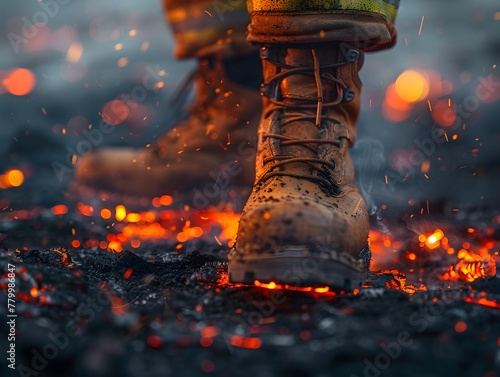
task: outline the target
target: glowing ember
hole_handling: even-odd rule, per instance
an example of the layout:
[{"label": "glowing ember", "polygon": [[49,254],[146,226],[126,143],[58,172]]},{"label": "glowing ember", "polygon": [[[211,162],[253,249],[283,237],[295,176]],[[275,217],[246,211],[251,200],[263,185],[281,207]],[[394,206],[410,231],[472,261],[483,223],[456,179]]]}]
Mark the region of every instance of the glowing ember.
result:
[{"label": "glowing ember", "polygon": [[115,218],[117,221],[121,221],[125,219],[127,215],[126,208],[122,205],[117,205],[115,211]]},{"label": "glowing ember", "polygon": [[105,208],[103,209],[102,209],[100,213],[102,218],[105,219],[110,219],[112,215],[111,211],[109,209]]},{"label": "glowing ember", "polygon": [[457,333],[461,333],[465,332],[467,328],[467,324],[465,322],[461,321],[460,321],[455,324],[455,330]]},{"label": "glowing ember", "polygon": [[257,349],[261,347],[262,346],[262,342],[259,338],[245,337],[236,335],[232,335],[229,340],[231,345],[238,347],[246,348],[251,349]]},{"label": "glowing ember", "polygon": [[[203,213],[197,212],[191,213],[189,206],[183,210],[163,210],[139,212],[129,212],[125,206],[121,204],[114,209],[114,219],[118,223],[114,223],[113,232],[108,235],[106,239],[110,242],[107,246],[108,250],[121,251],[127,245],[137,248],[141,246],[141,240],[151,243],[161,243],[168,239],[175,239],[182,244],[191,240],[201,238],[205,236],[216,240],[220,247],[224,246],[223,242],[227,242],[226,246],[231,247],[235,239],[240,215],[230,211],[221,212],[209,210]],[[172,205],[173,197],[165,195],[152,200],[155,208]],[[89,216],[94,212],[93,208],[82,203],[77,203],[77,210],[85,216]],[[113,214],[109,208],[102,208],[99,216],[104,220],[111,220]]]},{"label": "glowing ember", "polygon": [[93,213],[94,212],[93,207],[84,204],[80,202],[79,201],[76,205],[76,208],[82,215],[87,216],[91,216]]},{"label": "glowing ember", "polygon": [[274,283],[276,282],[265,283],[255,280],[254,283],[255,286],[267,289],[274,290],[274,289],[279,290],[289,290],[303,292],[326,293],[330,291],[330,287],[301,287],[293,286],[286,284],[282,285]]},{"label": "glowing ember", "polygon": [[133,270],[132,268],[128,268],[123,275],[123,276],[125,279],[129,279],[132,275],[133,274]]},{"label": "glowing ember", "polygon": [[[402,232],[399,237],[386,233],[370,230],[369,242],[372,253],[371,270],[383,275],[389,273],[386,288],[401,290],[409,294],[425,290],[430,273],[441,281],[470,283],[478,279],[490,277],[496,274],[496,261],[498,257],[497,242],[493,239],[495,232],[494,227],[479,229],[475,227],[466,227],[462,233],[450,230],[445,233],[444,226],[435,226],[430,231],[420,230],[412,236]],[[66,246],[73,248],[97,248],[111,252],[121,252],[128,249],[148,248],[153,245],[160,245],[176,241],[175,250],[181,251],[187,243],[199,240],[218,244],[222,248],[231,248],[234,244],[240,215],[229,208],[222,211],[212,208],[202,211],[196,211],[187,206],[181,209],[167,208],[174,203],[174,199],[167,194],[153,199],[144,201],[144,205],[153,204],[153,209],[141,212],[131,211],[124,204],[120,204],[115,207],[94,207],[80,202],[76,203],[76,211],[86,217],[91,217],[95,226],[108,231],[104,237],[96,235],[89,239],[81,231],[76,237],[76,231],[73,226]],[[4,212],[0,214],[0,220],[5,221],[26,220],[49,212],[56,216],[72,215],[65,204],[54,205],[51,209],[36,208],[32,210],[11,210],[8,201],[4,200],[0,204]],[[254,285],[266,289],[284,289],[321,294],[333,294],[328,287],[295,287],[269,282],[256,281]],[[217,286],[228,286],[227,274],[221,274]],[[415,284],[407,284],[406,275],[412,280],[416,279]],[[6,172],[0,182],[5,182]],[[110,197],[104,197],[103,201],[108,201]],[[500,223],[500,216],[494,221]],[[421,225],[429,230],[427,225]]]},{"label": "glowing ember", "polygon": [[496,301],[497,300],[492,300],[485,298],[477,298],[467,297],[464,302],[476,304],[492,308],[499,309],[500,309],[500,302]]},{"label": "glowing ember", "polygon": [[472,282],[478,279],[496,275],[496,263],[494,257],[488,254],[481,256],[472,251],[461,250],[458,256],[460,260],[454,267],[450,266],[447,272],[439,277],[442,280],[463,280],[467,282]]},{"label": "glowing ember", "polygon": [[418,238],[421,243],[425,243],[425,246],[432,250],[438,248],[441,244],[440,240],[442,240],[444,236],[444,232],[440,229],[436,229],[431,235],[427,236],[422,234]]},{"label": "glowing ember", "polygon": [[63,215],[67,213],[68,212],[68,208],[66,205],[60,204],[61,205],[57,205],[53,207],[52,208],[52,213],[55,215]]},{"label": "glowing ember", "polygon": [[[376,273],[375,275],[389,278],[385,284],[387,289],[391,289],[400,290],[410,295],[412,295],[417,292],[427,291],[427,287],[425,285],[421,284],[417,286],[413,284],[407,284],[407,278],[405,274],[395,269],[390,270],[383,270]],[[371,288],[371,282],[369,279],[364,287],[365,288]]]},{"label": "glowing ember", "polygon": [[149,347],[155,349],[161,348],[163,344],[163,341],[161,337],[157,335],[150,335],[147,339],[147,341],[146,342]]}]

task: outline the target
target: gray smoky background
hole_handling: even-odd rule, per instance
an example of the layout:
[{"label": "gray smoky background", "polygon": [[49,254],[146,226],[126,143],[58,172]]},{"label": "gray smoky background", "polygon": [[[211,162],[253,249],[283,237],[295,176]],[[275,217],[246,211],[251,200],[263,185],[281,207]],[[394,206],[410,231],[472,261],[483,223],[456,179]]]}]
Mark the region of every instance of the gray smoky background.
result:
[{"label": "gray smoky background", "polygon": [[[176,60],[172,54],[173,40],[165,19],[160,0],[76,0],[28,1],[3,0],[0,9],[0,175],[12,169],[22,170],[25,180],[18,188],[0,188],[0,198],[12,196],[21,190],[23,200],[9,203],[18,207],[60,203],[72,172],[57,175],[53,167],[54,162],[64,163],[69,153],[77,148],[89,124],[97,127],[114,101],[134,98],[134,105],[112,116],[117,124],[113,130],[97,138],[91,149],[109,146],[128,146],[143,147],[167,131],[184,113],[183,107],[170,105],[178,88],[195,67],[193,60]],[[398,45],[391,50],[367,54],[361,76],[364,86],[356,146],[353,150],[359,184],[373,215],[418,213],[429,205],[432,212],[480,208],[494,210],[500,208],[500,197],[497,193],[500,181],[500,135],[498,131],[500,115],[500,2],[496,0],[402,0],[396,24],[399,30]],[[34,76],[33,89],[18,86],[9,74],[28,74],[18,68],[28,69]],[[148,74],[155,85],[145,88],[143,82]],[[11,94],[23,90],[29,92],[22,95]]]}]

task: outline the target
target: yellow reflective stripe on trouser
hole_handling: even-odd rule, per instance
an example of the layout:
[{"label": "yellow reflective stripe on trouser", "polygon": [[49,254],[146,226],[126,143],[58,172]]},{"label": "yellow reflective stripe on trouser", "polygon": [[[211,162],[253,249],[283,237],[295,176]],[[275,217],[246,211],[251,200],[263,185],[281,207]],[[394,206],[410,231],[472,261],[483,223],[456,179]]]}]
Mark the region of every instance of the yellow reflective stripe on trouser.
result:
[{"label": "yellow reflective stripe on trouser", "polygon": [[377,13],[383,15],[392,22],[395,20],[399,4],[399,0],[248,0],[248,9],[250,13],[255,12],[311,12],[328,13],[332,11],[360,11]]}]

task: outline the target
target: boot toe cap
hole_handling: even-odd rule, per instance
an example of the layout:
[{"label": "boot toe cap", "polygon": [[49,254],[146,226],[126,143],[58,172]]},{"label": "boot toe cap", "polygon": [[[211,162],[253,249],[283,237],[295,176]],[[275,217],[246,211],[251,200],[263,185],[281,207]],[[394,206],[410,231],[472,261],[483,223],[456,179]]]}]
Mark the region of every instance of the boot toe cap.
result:
[{"label": "boot toe cap", "polygon": [[339,209],[333,210],[321,204],[310,201],[297,201],[265,203],[248,210],[241,216],[236,248],[243,253],[265,253],[279,250],[286,246],[306,246],[312,248],[320,248],[333,249],[340,251],[360,250],[367,239],[367,219],[360,219],[356,216],[350,216]]},{"label": "boot toe cap", "polygon": [[103,149],[85,155],[79,160],[75,169],[74,178],[75,185],[94,187],[92,188],[114,191],[123,191],[136,180],[137,176],[135,164],[141,163],[137,159],[137,154],[131,149]]}]

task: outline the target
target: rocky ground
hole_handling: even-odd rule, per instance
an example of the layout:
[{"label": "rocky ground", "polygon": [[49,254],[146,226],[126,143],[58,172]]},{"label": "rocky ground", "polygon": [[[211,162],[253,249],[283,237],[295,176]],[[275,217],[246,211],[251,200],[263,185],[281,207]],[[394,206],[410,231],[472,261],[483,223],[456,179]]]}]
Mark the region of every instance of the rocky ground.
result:
[{"label": "rocky ground", "polygon": [[[9,2],[0,14],[0,78],[15,67],[29,68],[38,80],[32,93],[17,97],[0,90],[0,303],[1,353],[8,356],[11,341],[4,338],[15,325],[15,371],[5,366],[12,362],[2,359],[0,376],[96,377],[101,376],[282,376],[287,377],[368,376],[440,377],[445,376],[500,377],[500,282],[498,273],[500,229],[498,182],[500,141],[496,127],[500,94],[498,69],[500,8],[492,0],[405,0],[398,17],[399,43],[393,50],[368,56],[361,74],[364,84],[358,143],[353,151],[359,183],[372,214],[371,246],[374,258],[366,286],[354,292],[304,291],[266,287],[235,286],[228,283],[226,258],[237,221],[237,213],[218,213],[198,215],[164,211],[134,214],[139,220],[105,218],[89,207],[67,200],[67,186],[72,174],[58,175],[52,164],[64,163],[83,139],[82,128],[102,121],[100,112],[107,102],[131,93],[151,67],[163,72],[158,89],[148,93],[138,112],[93,146],[144,146],[166,131],[183,114],[182,106],[171,107],[168,101],[194,66],[194,61],[177,62],[172,55],[172,38],[165,25],[159,0],[94,1],[68,1],[17,51],[8,39],[9,32],[22,33],[23,16],[30,20],[41,10],[41,2]],[[383,109],[388,87],[407,69],[425,70],[440,89],[413,107],[404,120],[389,120]],[[431,109],[441,100],[459,109],[474,104],[457,129],[445,128],[451,139],[429,148],[428,140],[437,124]],[[5,176],[12,171],[24,173],[21,186],[5,188]],[[490,97],[478,103],[475,92],[482,81],[489,81]],[[401,164],[412,153],[425,153],[424,160],[401,169]],[[79,60],[68,65],[68,49],[72,44],[82,50]],[[15,274],[14,288],[8,274]]]},{"label": "rocky ground", "polygon": [[[486,263],[464,270],[455,268],[456,276],[447,275],[449,260],[439,256],[443,246],[433,252],[416,245],[411,234],[399,231],[398,238],[411,240],[399,245],[400,250],[388,259],[381,249],[377,234],[373,232],[374,265],[364,288],[351,292],[297,291],[228,284],[226,258],[227,248],[203,239],[187,242],[180,248],[176,243],[142,247],[132,252],[113,253],[95,248],[35,248],[21,245],[40,242],[40,237],[49,237],[48,245],[70,243],[71,236],[62,225],[70,222],[45,213],[43,223],[40,216],[21,222],[1,221],[4,248],[0,253],[0,288],[1,316],[6,319],[9,265],[15,266],[16,282],[16,371],[11,375],[32,376],[299,376],[449,376],[498,377],[500,368],[500,280]],[[466,221],[453,223],[457,234],[474,245],[478,242],[491,248],[491,256],[498,249],[496,220],[483,222],[482,236],[467,234]],[[466,271],[487,277],[469,283]],[[446,233],[452,243],[456,241],[450,228]],[[7,334],[8,325],[2,320],[2,333]],[[413,249],[418,254],[415,262],[409,256]],[[27,226],[27,221],[38,222],[38,226]],[[381,269],[383,265],[399,269]],[[19,248],[6,248],[17,243]],[[13,372],[2,367],[5,373]]]}]

